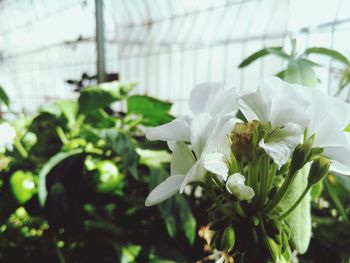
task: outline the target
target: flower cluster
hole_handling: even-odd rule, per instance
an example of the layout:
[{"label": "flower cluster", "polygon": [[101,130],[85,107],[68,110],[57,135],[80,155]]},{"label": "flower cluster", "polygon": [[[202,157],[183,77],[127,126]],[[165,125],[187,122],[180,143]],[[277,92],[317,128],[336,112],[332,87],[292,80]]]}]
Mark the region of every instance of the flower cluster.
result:
[{"label": "flower cluster", "polygon": [[0,148],[3,152],[5,149],[12,150],[16,133],[15,129],[8,123],[6,122],[4,122],[0,124],[0,137],[1,139],[0,144]]},{"label": "flower cluster", "polygon": [[[151,192],[145,201],[147,206],[158,204],[178,192],[182,193],[187,185],[198,183],[206,188],[205,192],[213,201],[213,206],[208,210],[210,227],[213,232],[211,244],[213,248],[235,257],[240,253],[246,255],[245,262],[262,262],[266,261],[286,262],[290,260],[291,246],[304,253],[305,248],[293,242],[293,228],[288,221],[308,193],[312,185],[318,182],[332,169],[341,172],[350,171],[350,147],[348,141],[348,133],[343,130],[350,121],[350,106],[327,95],[318,90],[297,85],[289,84],[277,78],[271,78],[263,81],[257,89],[243,92],[232,89],[226,89],[218,83],[206,83],[196,86],[192,91],[190,98],[191,115],[182,116],[165,125],[149,129],[146,133],[147,139],[167,141],[172,152],[171,175]],[[300,175],[301,171],[306,171],[307,179],[299,199],[287,202],[288,191],[293,191],[293,183]],[[286,210],[283,202],[290,204]]]}]

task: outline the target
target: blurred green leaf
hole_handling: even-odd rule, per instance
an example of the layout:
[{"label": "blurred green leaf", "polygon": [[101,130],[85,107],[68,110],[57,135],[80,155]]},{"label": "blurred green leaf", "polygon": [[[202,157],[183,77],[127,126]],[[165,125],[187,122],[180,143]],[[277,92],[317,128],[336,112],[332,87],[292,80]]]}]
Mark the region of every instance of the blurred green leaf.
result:
[{"label": "blurred green leaf", "polygon": [[348,59],[342,54],[339,52],[335,50],[322,47],[313,47],[305,50],[304,54],[308,55],[311,54],[316,54],[325,55],[330,57],[346,65],[350,65],[350,63]]},{"label": "blurred green leaf", "polygon": [[122,248],[121,259],[120,263],[131,263],[136,262],[137,257],[141,250],[141,246],[135,245],[129,245],[131,246],[126,246]]},{"label": "blurred green leaf", "polygon": [[78,155],[82,153],[82,149],[78,149],[70,152],[60,152],[55,155],[49,159],[49,160],[42,168],[39,173],[39,183],[38,187],[39,201],[42,206],[46,205],[45,204],[47,195],[46,180],[47,175],[52,171],[53,168],[66,159],[73,156]]},{"label": "blurred green leaf", "polygon": [[285,78],[284,78],[287,82],[292,83],[298,84],[310,87],[313,87],[317,85],[318,81],[317,77],[315,73],[315,72],[310,64],[302,60],[298,59],[299,60],[291,60],[289,63],[285,73]]},{"label": "blurred green leaf", "polygon": [[270,54],[274,54],[283,58],[288,59],[289,59],[289,55],[282,51],[282,47],[273,47],[269,48],[264,48],[254,53],[242,61],[238,67],[241,68],[245,67],[249,65],[256,60],[260,58]]},{"label": "blurred green leaf", "polygon": [[[193,244],[196,236],[196,221],[192,214],[191,210],[185,198],[181,194],[176,194],[176,195],[162,203],[157,206],[166,225],[168,232],[171,237],[175,237],[179,230],[183,232],[190,244]],[[158,167],[153,167],[150,169],[151,173],[150,178],[149,189],[151,190],[160,183],[168,177],[168,173],[162,168]]]},{"label": "blurred green leaf", "polygon": [[171,121],[174,118],[169,113],[172,104],[168,102],[156,99],[148,96],[135,95],[127,98],[127,110],[128,114],[136,114],[142,116],[141,124],[148,126],[157,126]]},{"label": "blurred green leaf", "polygon": [[0,86],[0,101],[2,101],[8,108],[10,103],[10,102],[9,98],[4,89]]},{"label": "blurred green leaf", "polygon": [[284,79],[285,77],[285,70],[283,70],[274,75],[281,79]]},{"label": "blurred green leaf", "polygon": [[324,179],[325,190],[326,189],[332,201],[338,212],[343,218],[347,220],[348,218],[344,207],[338,192],[339,184],[331,177],[327,177],[325,181]]},{"label": "blurred green leaf", "polygon": [[82,90],[80,96],[78,100],[79,106],[79,113],[86,113],[95,111],[101,108],[104,108],[116,101],[123,99],[127,94],[135,85],[135,83],[122,84],[118,82],[112,82],[108,83],[103,83],[96,86],[87,87]]},{"label": "blurred green leaf", "polygon": [[121,132],[116,129],[111,129],[107,129],[99,131],[101,137],[105,139],[110,145],[116,154],[118,154],[122,159],[122,170],[125,174],[128,170],[134,178],[138,178],[138,173],[137,169],[139,161],[139,156],[136,151],[136,145],[132,138]]},{"label": "blurred green leaf", "polygon": [[165,163],[170,163],[171,159],[171,156],[167,151],[163,150],[152,150],[137,148],[136,151],[139,154],[140,158],[140,164],[145,164],[143,165],[158,167]]}]

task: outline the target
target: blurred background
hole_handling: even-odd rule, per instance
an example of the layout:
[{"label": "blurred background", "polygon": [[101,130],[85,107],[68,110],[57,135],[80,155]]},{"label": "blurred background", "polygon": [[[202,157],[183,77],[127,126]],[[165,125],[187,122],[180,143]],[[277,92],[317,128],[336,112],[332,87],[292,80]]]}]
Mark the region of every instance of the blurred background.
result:
[{"label": "blurred background", "polygon": [[[86,80],[97,75],[97,50],[102,54],[99,65],[107,75],[108,80],[135,81],[139,84],[134,92],[154,96],[174,102],[172,112],[176,115],[187,111],[187,101],[190,90],[195,84],[205,81],[224,81],[227,85],[243,88],[255,85],[260,77],[273,74],[287,63],[276,57],[265,57],[242,71],[236,66],[251,53],[266,46],[290,46],[290,37],[294,37],[297,41],[299,51],[311,46],[320,46],[330,48],[348,54],[348,39],[350,31],[350,2],[346,0],[202,0],[105,0],[101,1],[87,0],[0,0],[0,82],[12,100],[12,108],[18,111],[32,112],[49,100],[74,97],[74,81],[81,81],[83,74]],[[336,85],[334,79],[337,75],[334,71],[334,63],[327,57],[323,57],[318,60],[326,67],[316,68],[323,89],[332,94]],[[96,37],[96,24],[100,29],[100,36]],[[96,7],[101,9],[96,13]]]}]

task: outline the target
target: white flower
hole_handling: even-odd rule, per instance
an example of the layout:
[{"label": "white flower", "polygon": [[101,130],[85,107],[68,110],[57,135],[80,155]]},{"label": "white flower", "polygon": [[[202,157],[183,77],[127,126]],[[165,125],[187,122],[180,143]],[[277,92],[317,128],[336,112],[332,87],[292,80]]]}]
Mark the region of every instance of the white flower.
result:
[{"label": "white flower", "polygon": [[238,173],[229,176],[229,177],[226,183],[226,187],[228,191],[228,192],[237,197],[237,199],[242,200],[249,200],[253,198],[255,194],[253,189],[250,187],[245,185],[245,178],[242,174]]},{"label": "white flower", "polygon": [[277,78],[271,78],[262,82],[257,90],[242,95],[240,100],[241,110],[248,121],[258,120],[266,127],[272,126],[270,132],[268,132],[267,137],[263,139],[259,142],[259,146],[264,149],[267,154],[272,158],[279,168],[288,161],[294,148],[301,142],[304,128],[309,124],[309,118],[305,113],[310,103],[303,98],[303,94],[299,86],[289,84]]},{"label": "white flower", "polygon": [[212,117],[217,116],[222,116],[226,114],[235,115],[238,108],[237,97],[234,89],[225,89],[218,83],[212,82],[210,83],[203,83],[198,85],[192,90],[189,103],[192,115],[187,115],[177,118],[171,122],[154,128],[150,128],[146,130],[146,138],[150,140],[160,140],[167,141],[170,149],[173,149],[174,143],[176,141],[183,141],[190,142],[190,138],[191,134],[190,129],[191,123],[194,117],[200,114],[205,113]]},{"label": "white flower", "polygon": [[0,123],[0,147],[5,148],[9,150],[12,150],[13,148],[14,140],[16,135],[16,131],[15,130],[9,123],[5,122],[4,121],[1,125]]},{"label": "white flower", "polygon": [[206,172],[209,171],[219,176],[225,181],[228,174],[228,169],[226,163],[230,152],[229,148],[228,135],[237,121],[230,116],[218,117],[212,117],[207,114],[200,114],[192,119],[190,130],[190,139],[192,146],[192,150],[188,145],[181,141],[177,141],[174,148],[171,164],[171,176],[159,185],[150,193],[145,202],[146,206],[155,205],[169,198],[179,191],[182,193],[187,185],[192,182],[199,181],[203,181]]},{"label": "white flower", "polygon": [[314,147],[319,147],[323,149],[322,154],[333,161],[331,169],[338,172],[350,174],[350,149],[349,138],[350,134],[348,132],[344,132],[344,128],[350,123],[350,105],[327,95],[316,89],[315,89],[305,91],[306,96],[310,100],[311,104],[306,113],[310,116],[311,121],[307,129],[307,136],[315,135],[314,143]]}]

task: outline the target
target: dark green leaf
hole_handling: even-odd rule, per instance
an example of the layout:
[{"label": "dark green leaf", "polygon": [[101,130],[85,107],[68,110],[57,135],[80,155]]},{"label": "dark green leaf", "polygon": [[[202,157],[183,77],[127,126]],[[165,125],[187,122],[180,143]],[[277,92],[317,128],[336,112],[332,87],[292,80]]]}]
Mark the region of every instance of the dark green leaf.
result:
[{"label": "dark green leaf", "polygon": [[[168,232],[171,237],[175,237],[179,230],[183,232],[187,238],[190,244],[193,244],[196,236],[196,221],[191,212],[191,210],[185,198],[182,195],[178,194],[166,201],[158,205],[159,210],[163,219],[165,222]],[[168,173],[164,169],[160,167],[151,167],[151,174],[149,188],[151,190],[160,183],[168,177]]]},{"label": "dark green leaf", "polygon": [[135,143],[131,138],[115,129],[106,129],[98,132],[102,138],[106,139],[107,143],[111,146],[115,153],[119,155],[122,159],[122,170],[124,173],[128,171],[136,178],[138,178],[138,173],[137,169],[139,161],[139,156],[136,151],[136,147]]},{"label": "dark green leaf", "polygon": [[4,89],[0,86],[0,101],[2,101],[8,108],[10,103],[10,102],[9,98]]},{"label": "dark green leaf", "polygon": [[348,59],[342,54],[339,52],[335,50],[322,47],[313,47],[305,50],[304,54],[307,55],[312,54],[316,54],[325,55],[330,57],[346,65],[350,65],[350,63]]},{"label": "dark green leaf", "polygon": [[79,111],[84,114],[90,112],[96,111],[97,110],[108,106],[114,102],[123,99],[128,92],[134,87],[135,83],[125,84],[121,84],[118,82],[112,82],[110,83],[104,83],[97,86],[93,86],[85,88],[81,91],[81,94],[78,100],[79,104]]},{"label": "dark green leaf", "polygon": [[141,124],[148,126],[157,126],[171,121],[173,118],[169,113],[171,107],[171,103],[164,101],[162,101],[152,97],[138,95],[134,95],[127,98],[127,112],[130,114],[136,114],[142,116]]},{"label": "dark green leaf", "polygon": [[82,153],[82,150],[78,149],[70,152],[62,152],[58,153],[51,158],[49,160],[42,168],[39,173],[39,182],[38,189],[39,201],[42,206],[44,206],[46,201],[47,194],[46,183],[46,178],[47,176],[54,168],[56,166],[63,161],[68,158]]},{"label": "dark green leaf", "polygon": [[[283,52],[286,56],[289,56],[282,51],[282,47],[272,47],[270,48],[265,48],[258,51],[254,53],[242,61],[238,67],[241,68],[245,67],[249,65],[256,60],[267,55],[272,54],[276,54],[282,55]],[[280,52],[282,53],[279,53]]]}]

